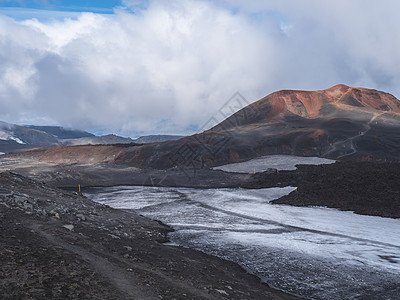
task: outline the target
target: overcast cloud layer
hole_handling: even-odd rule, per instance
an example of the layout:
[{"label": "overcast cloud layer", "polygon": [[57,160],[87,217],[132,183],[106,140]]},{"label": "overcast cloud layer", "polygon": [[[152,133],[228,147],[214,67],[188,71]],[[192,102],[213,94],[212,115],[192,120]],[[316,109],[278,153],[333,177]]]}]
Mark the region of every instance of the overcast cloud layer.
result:
[{"label": "overcast cloud layer", "polygon": [[58,124],[94,131],[103,130],[131,136],[154,133],[194,133],[238,90],[250,103],[278,89],[323,89],[341,83],[384,90],[400,98],[400,17],[400,2],[396,0],[317,1],[313,0],[281,1],[200,1],[131,1],[127,1],[111,15],[83,13],[76,18],[39,21],[34,19],[18,21],[0,14],[0,120],[15,123]]}]

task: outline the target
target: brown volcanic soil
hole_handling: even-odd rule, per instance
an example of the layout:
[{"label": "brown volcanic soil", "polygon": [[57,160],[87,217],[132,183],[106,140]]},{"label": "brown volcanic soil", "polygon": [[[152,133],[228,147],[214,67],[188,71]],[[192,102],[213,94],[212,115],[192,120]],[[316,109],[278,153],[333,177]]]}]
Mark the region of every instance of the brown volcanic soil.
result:
[{"label": "brown volcanic soil", "polygon": [[297,171],[282,171],[277,174],[273,174],[263,173],[254,175],[255,182],[247,187],[263,187],[292,185],[299,187],[290,194],[272,202],[276,204],[288,204],[296,206],[324,206],[344,210],[353,211],[359,214],[370,215],[394,218],[400,218],[400,163],[351,162],[340,162],[335,164],[314,166],[308,165],[299,165]]},{"label": "brown volcanic soil", "polygon": [[132,213],[118,210],[94,203],[83,196],[55,189],[13,173],[0,173],[0,226],[1,230],[0,243],[0,292],[3,299],[62,299],[249,299],[298,299],[273,289],[260,282],[258,278],[247,273],[236,264],[189,249],[160,244],[168,240],[166,234],[172,230],[164,225]]}]

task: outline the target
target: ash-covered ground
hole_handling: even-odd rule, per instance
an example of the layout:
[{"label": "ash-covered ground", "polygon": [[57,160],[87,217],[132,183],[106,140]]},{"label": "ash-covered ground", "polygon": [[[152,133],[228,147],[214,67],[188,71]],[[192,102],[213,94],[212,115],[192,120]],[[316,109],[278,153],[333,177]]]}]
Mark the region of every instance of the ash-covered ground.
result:
[{"label": "ash-covered ground", "polygon": [[44,184],[14,173],[0,173],[0,264],[0,291],[2,299],[226,299],[295,299],[297,298],[271,288],[233,263],[194,250],[162,244],[168,240],[166,235],[172,228],[133,213],[115,209],[93,202],[82,196],[50,187]]}]

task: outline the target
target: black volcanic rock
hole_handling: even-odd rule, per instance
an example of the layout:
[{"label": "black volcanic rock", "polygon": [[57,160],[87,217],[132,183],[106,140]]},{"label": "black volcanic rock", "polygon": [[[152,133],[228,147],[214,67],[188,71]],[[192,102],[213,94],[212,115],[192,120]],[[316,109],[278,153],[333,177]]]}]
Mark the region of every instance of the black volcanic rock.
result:
[{"label": "black volcanic rock", "polygon": [[[300,165],[296,171],[280,175],[284,178],[274,178],[274,180],[289,180],[289,184],[299,187],[290,194],[272,202],[278,204],[288,204],[296,206],[323,206],[345,210],[354,211],[360,214],[396,218],[400,218],[400,172],[399,174],[400,163],[352,162],[342,162],[329,165],[310,166]],[[268,174],[260,174],[258,180],[258,185],[262,186],[269,183],[273,177]]]}]

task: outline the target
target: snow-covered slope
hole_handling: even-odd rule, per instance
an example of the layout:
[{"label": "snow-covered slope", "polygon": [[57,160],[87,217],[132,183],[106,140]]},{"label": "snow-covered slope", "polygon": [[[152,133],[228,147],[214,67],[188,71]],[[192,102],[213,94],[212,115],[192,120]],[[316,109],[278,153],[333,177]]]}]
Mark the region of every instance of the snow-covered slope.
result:
[{"label": "snow-covered slope", "polygon": [[58,139],[52,135],[48,133],[43,131],[30,128],[26,126],[22,126],[8,123],[4,122],[0,122],[0,140],[4,142],[8,142],[8,144],[31,145],[54,145],[58,144]]},{"label": "snow-covered slope", "polygon": [[0,121],[0,152],[4,153],[17,152],[15,151],[27,150],[40,147],[50,147],[55,146],[60,144],[57,138],[53,135],[46,132],[25,126],[16,125]]},{"label": "snow-covered slope", "polygon": [[0,140],[5,141],[13,141],[19,144],[26,144],[26,143],[16,136],[14,131],[15,129],[15,125],[10,124],[0,121]]},{"label": "snow-covered slope", "polygon": [[61,127],[59,126],[34,126],[30,125],[24,126],[12,124],[0,121],[0,153],[7,153],[33,149],[36,148],[47,148],[59,145],[74,145],[97,144],[133,143],[133,140],[129,138],[125,138],[115,135],[97,136],[85,131]]}]

